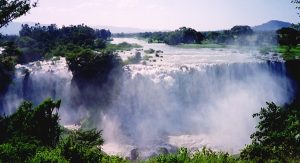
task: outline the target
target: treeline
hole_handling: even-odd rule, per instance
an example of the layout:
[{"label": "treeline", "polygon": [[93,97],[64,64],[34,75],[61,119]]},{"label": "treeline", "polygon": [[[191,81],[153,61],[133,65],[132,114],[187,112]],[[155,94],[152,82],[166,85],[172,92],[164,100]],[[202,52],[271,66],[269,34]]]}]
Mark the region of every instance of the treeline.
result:
[{"label": "treeline", "polygon": [[294,26],[287,28],[283,28],[277,31],[278,42],[279,46],[278,50],[282,55],[283,53],[283,58],[288,61],[289,60],[299,60],[300,56],[300,24],[296,25],[292,25]]},{"label": "treeline", "polygon": [[22,27],[19,33],[19,37],[15,37],[13,41],[20,50],[21,54],[19,61],[21,63],[25,63],[42,59],[46,56],[53,55],[51,54],[53,49],[65,47],[77,46],[94,49],[103,49],[106,45],[106,41],[112,36],[109,30],[102,29],[100,30],[95,30],[85,25],[70,26],[66,27],[59,28],[54,24],[47,26],[41,26],[39,23],[34,26],[30,26],[26,24],[21,26]]},{"label": "treeline", "polygon": [[68,162],[75,163],[88,162],[95,163],[102,162],[107,163],[139,161],[144,162],[155,163],[176,162],[180,163],[191,162],[299,162],[300,158],[300,116],[299,105],[290,105],[282,107],[278,106],[273,103],[267,103],[267,108],[262,108],[260,112],[253,115],[259,119],[256,132],[251,135],[252,143],[243,148],[239,156],[234,156],[221,152],[215,152],[209,149],[203,148],[202,150],[192,153],[185,148],[179,149],[177,153],[170,153],[161,151],[160,154],[152,157],[147,160],[139,160],[138,153],[135,161],[114,156],[110,156],[106,154],[100,149],[104,142],[101,132],[95,129],[88,128],[76,130],[68,130],[59,125],[59,109],[61,101],[55,101],[48,99],[36,107],[30,102],[23,102],[15,113],[9,116],[0,116],[0,162],[56,162],[63,163]]},{"label": "treeline", "polygon": [[200,43],[203,41],[204,37],[201,32],[197,32],[197,31],[191,28],[182,27],[172,32],[147,32],[138,34],[138,36],[143,38],[147,38],[149,43],[157,42],[158,43],[165,43],[171,45],[176,45],[182,43],[190,44],[191,43]]},{"label": "treeline", "polygon": [[170,45],[187,44],[223,44],[228,45],[233,44],[245,46],[249,46],[254,45],[254,46],[277,45],[275,44],[284,45],[290,45],[295,46],[299,44],[299,26],[295,25],[293,27],[287,28],[283,28],[275,32],[273,31],[253,31],[250,26],[235,26],[228,30],[213,31],[203,32],[196,31],[195,29],[183,27],[171,32],[148,32],[133,34],[125,34],[123,33],[113,35],[119,37],[137,37],[145,39],[150,43],[165,43]]},{"label": "treeline", "polygon": [[300,25],[295,25],[295,26],[287,28],[283,28],[277,31],[278,37],[278,41],[280,45],[293,46],[298,46],[296,45],[300,44],[300,29],[299,27]]},{"label": "treeline", "polygon": [[253,30],[248,26],[235,26],[229,30],[216,31],[208,32],[200,32],[195,30],[195,29],[184,27],[180,28],[177,30],[170,32],[149,32],[134,34],[117,34],[114,36],[119,37],[131,37],[133,36],[142,38],[147,39],[149,43],[165,43],[170,45],[187,44],[197,44],[206,43],[225,44],[229,44],[238,42],[245,45],[249,44],[249,40],[245,37],[253,35]]}]

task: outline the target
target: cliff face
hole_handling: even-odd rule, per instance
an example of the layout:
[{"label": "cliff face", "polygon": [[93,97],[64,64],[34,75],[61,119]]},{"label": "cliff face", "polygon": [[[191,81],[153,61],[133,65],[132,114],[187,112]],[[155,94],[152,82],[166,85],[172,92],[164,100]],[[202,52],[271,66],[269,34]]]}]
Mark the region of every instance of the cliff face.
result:
[{"label": "cliff face", "polygon": [[292,79],[293,83],[293,86],[295,91],[294,102],[295,104],[300,106],[300,61],[298,60],[290,60],[285,63],[285,66],[288,77]]}]

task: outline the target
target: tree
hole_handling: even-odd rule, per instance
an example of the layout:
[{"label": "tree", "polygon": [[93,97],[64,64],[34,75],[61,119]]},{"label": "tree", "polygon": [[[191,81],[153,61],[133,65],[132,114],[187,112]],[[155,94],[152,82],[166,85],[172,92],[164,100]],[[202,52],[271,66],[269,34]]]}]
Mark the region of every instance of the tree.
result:
[{"label": "tree", "polygon": [[75,131],[70,134],[66,139],[62,141],[60,146],[62,153],[63,156],[68,159],[71,163],[84,162],[100,162],[102,156],[101,149],[101,148],[97,147],[103,145],[104,141],[101,136],[101,131],[98,131],[94,129],[90,130],[84,131],[83,130]]},{"label": "tree", "polygon": [[250,26],[234,26],[230,31],[233,36],[248,35],[254,34],[253,33],[253,31]]},{"label": "tree", "polygon": [[37,3],[38,2],[35,2],[31,3],[30,0],[0,0],[0,28],[1,28],[6,25],[14,19],[15,19],[27,13],[32,7],[36,7]]},{"label": "tree", "polygon": [[0,120],[0,129],[1,133],[0,138],[0,143],[5,143],[10,141],[10,140],[15,138],[20,139],[28,139],[37,140],[41,145],[45,146],[54,147],[58,142],[61,131],[59,123],[58,109],[59,109],[61,101],[54,101],[50,99],[46,99],[45,101],[38,106],[34,108],[32,102],[23,102],[15,113],[8,117],[5,117]]},{"label": "tree", "polygon": [[53,101],[50,99],[48,99],[38,106],[33,108],[33,104],[30,102],[23,102],[16,112],[11,115],[7,117],[0,117],[0,162],[24,162],[31,157],[35,155],[35,153],[43,148],[54,148],[58,143],[61,133],[61,129],[59,123],[58,109],[60,105],[60,101]]},{"label": "tree", "polygon": [[300,43],[299,35],[300,32],[292,28],[283,28],[277,31],[278,37],[278,41],[280,45],[296,46],[296,45]]},{"label": "tree", "polygon": [[273,103],[267,103],[267,108],[262,108],[260,112],[253,115],[253,117],[257,117],[260,121],[256,127],[258,130],[251,135],[252,144],[246,146],[246,148],[242,150],[241,155],[242,159],[252,160],[256,162],[263,162],[273,160],[279,160],[282,162],[290,162],[291,159],[300,159],[300,112],[297,106],[290,106],[282,107],[278,106]]},{"label": "tree", "polygon": [[119,57],[113,53],[109,52],[95,52],[91,50],[87,49],[83,49],[83,50],[77,53],[74,53],[67,56],[67,61],[69,68],[72,72],[75,80],[87,80],[91,81],[96,80],[98,84],[107,80],[109,74],[113,69],[118,67],[121,65],[121,61]]}]

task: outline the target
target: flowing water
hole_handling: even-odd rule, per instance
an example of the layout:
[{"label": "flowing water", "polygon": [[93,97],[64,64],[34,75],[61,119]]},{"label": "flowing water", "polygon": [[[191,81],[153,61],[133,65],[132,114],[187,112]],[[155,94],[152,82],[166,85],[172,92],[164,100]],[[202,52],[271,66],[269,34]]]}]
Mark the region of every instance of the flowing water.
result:
[{"label": "flowing water", "polygon": [[[119,76],[120,80],[117,93],[113,95],[112,102],[104,109],[99,106],[99,118],[96,125],[103,130],[103,135],[106,142],[102,149],[107,153],[131,157],[135,151],[141,159],[158,153],[163,150],[173,151],[180,147],[187,147],[193,150],[206,146],[216,150],[221,150],[233,153],[237,153],[245,144],[250,143],[250,134],[255,130],[256,120],[252,118],[252,114],[259,111],[261,107],[265,107],[265,102],[272,101],[278,104],[288,103],[293,98],[293,87],[285,72],[284,63],[281,59],[273,54],[263,56],[254,48],[246,48],[190,49],[168,46],[164,44],[149,44],[141,40],[125,38],[117,38],[112,42],[117,43],[125,41],[131,43],[137,43],[143,46],[143,50],[137,49],[127,52],[119,52],[122,59],[126,60],[128,56],[133,55],[140,50],[142,57],[151,58],[138,64],[131,64],[123,67],[123,75]],[[45,97],[62,98],[61,121],[64,124],[70,123],[76,117],[83,117],[88,115],[88,111],[80,105],[76,112],[72,112],[70,95],[74,92],[71,86],[72,74],[68,69],[64,57],[56,60],[31,63],[27,65],[17,65],[16,77],[10,87],[4,101],[4,111],[11,114],[23,99],[32,100],[36,103],[41,102]],[[156,56],[152,54],[146,54],[142,51],[150,48],[162,51]]]}]

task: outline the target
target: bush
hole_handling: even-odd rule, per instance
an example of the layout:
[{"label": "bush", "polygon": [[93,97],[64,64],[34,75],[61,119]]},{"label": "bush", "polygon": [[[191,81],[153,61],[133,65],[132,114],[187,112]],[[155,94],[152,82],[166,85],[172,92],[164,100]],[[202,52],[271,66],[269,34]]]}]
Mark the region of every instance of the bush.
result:
[{"label": "bush", "polygon": [[130,161],[117,156],[115,156],[103,155],[101,161],[101,163],[130,163]]},{"label": "bush", "polygon": [[39,163],[46,163],[44,162],[51,163],[68,163],[69,161],[64,158],[61,154],[61,153],[60,149],[48,149],[41,151],[37,152],[34,156],[30,161],[30,162]]},{"label": "bush", "polygon": [[67,138],[61,142],[60,146],[62,153],[62,155],[70,161],[75,163],[78,162],[100,162],[102,156],[101,149],[99,146],[103,144],[104,142],[102,138],[101,137],[101,131],[98,131],[94,129],[93,130],[89,130],[85,131],[81,130],[72,132]]},{"label": "bush", "polygon": [[185,148],[180,148],[176,154],[167,154],[161,155],[151,158],[145,162],[154,163],[188,163],[193,162],[191,163],[206,162],[213,162],[217,163],[218,162],[222,162],[233,163],[239,161],[228,154],[220,152],[215,152],[209,149],[203,148],[202,151],[198,151],[193,154],[192,154]]},{"label": "bush", "polygon": [[14,140],[0,145],[0,162],[23,162],[33,156],[42,146],[36,141],[27,139],[28,142],[27,142],[23,139],[14,139]]},{"label": "bush", "polygon": [[69,55],[72,55],[73,53],[77,53],[83,50],[84,48],[80,46],[72,44],[73,43],[68,43],[70,44],[60,44],[55,47],[52,49],[47,53],[46,52],[45,58],[49,59],[55,56],[60,56],[65,57]]}]

